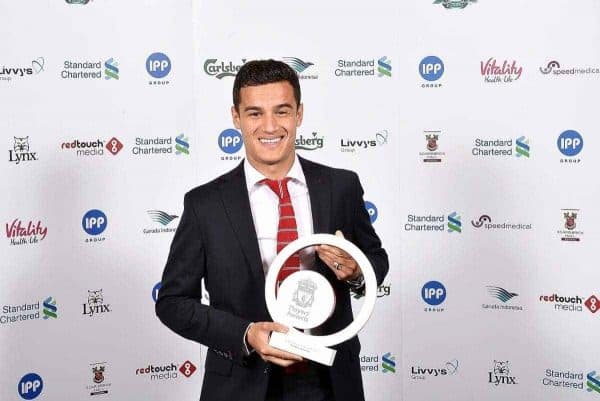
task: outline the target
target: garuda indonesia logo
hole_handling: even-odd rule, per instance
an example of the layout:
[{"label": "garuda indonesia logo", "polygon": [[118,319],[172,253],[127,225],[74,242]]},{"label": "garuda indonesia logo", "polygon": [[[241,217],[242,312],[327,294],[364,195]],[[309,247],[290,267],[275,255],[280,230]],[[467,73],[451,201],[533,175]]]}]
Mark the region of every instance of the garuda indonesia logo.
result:
[{"label": "garuda indonesia logo", "polygon": [[499,300],[504,303],[517,296],[519,295],[516,293],[512,293],[503,288],[494,286],[487,286],[488,293],[493,297]]},{"label": "garuda indonesia logo", "polygon": [[303,72],[311,66],[315,64],[311,62],[306,62],[298,58],[294,57],[283,57],[283,61],[291,67],[299,74]]},{"label": "garuda indonesia logo", "polygon": [[170,215],[167,213],[163,211],[157,210],[149,210],[147,212],[150,217],[153,221],[161,224],[164,226],[168,225],[170,223],[175,219],[179,217],[180,216],[174,215]]},{"label": "garuda indonesia logo", "polygon": [[442,4],[444,8],[449,9],[453,9],[457,8],[459,9],[463,9],[469,5],[469,4],[477,2],[477,0],[435,0],[433,4]]},{"label": "garuda indonesia logo", "polygon": [[313,281],[308,279],[298,281],[298,286],[293,295],[292,299],[295,304],[300,307],[305,308],[311,307],[314,301],[314,296],[317,285]]}]

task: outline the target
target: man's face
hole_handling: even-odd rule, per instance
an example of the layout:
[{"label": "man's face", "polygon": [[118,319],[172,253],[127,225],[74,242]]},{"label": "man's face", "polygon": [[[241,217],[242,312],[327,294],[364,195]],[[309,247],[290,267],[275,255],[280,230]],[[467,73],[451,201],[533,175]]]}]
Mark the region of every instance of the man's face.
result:
[{"label": "man's face", "polygon": [[[278,168],[289,169],[293,163],[295,148],[296,128],[301,125],[303,110],[302,104],[297,108],[292,85],[285,81],[262,85],[245,87],[240,90],[240,98],[239,111],[232,107],[231,111],[235,127],[241,130],[248,160],[258,171],[277,171]],[[288,173],[286,169],[283,173]]]}]

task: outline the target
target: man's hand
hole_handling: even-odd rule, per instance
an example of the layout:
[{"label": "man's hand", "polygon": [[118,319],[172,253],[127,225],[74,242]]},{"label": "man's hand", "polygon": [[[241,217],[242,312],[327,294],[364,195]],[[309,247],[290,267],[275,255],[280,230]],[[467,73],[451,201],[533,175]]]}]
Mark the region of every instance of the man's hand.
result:
[{"label": "man's hand", "polygon": [[287,333],[288,329],[286,326],[275,322],[256,322],[251,325],[248,331],[246,339],[248,343],[261,357],[264,361],[273,363],[282,367],[286,367],[303,360],[300,356],[277,349],[269,345],[269,338],[272,331]]},{"label": "man's hand", "polygon": [[[316,251],[321,259],[334,273],[339,280],[347,281],[348,280],[354,280],[359,277],[362,273],[360,266],[357,263],[348,253],[336,247],[327,245],[320,245],[316,247]],[[334,235],[344,238],[343,233],[338,229]]]}]

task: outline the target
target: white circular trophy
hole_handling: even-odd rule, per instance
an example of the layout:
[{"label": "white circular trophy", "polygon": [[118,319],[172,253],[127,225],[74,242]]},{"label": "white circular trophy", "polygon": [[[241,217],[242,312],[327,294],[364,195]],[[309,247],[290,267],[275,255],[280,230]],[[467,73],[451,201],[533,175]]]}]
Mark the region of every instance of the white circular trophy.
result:
[{"label": "white circular trophy", "polygon": [[[375,306],[377,286],[375,274],[371,263],[358,247],[343,238],[329,234],[315,234],[299,238],[292,242],[279,252],[268,271],[265,286],[266,305],[273,320],[289,327],[288,333],[272,332],[269,343],[273,347],[296,354],[324,365],[332,366],[337,351],[327,347],[341,343],[355,336],[366,324]],[[365,298],[363,306],[353,322],[340,331],[329,335],[313,336],[302,332],[296,329],[311,329],[320,325],[330,317],[335,307],[335,296],[332,286],[325,277],[311,270],[301,270],[292,274],[285,279],[276,293],[276,283],[279,272],[287,259],[297,252],[307,247],[322,244],[338,247],[348,253],[360,265],[365,281]]]}]

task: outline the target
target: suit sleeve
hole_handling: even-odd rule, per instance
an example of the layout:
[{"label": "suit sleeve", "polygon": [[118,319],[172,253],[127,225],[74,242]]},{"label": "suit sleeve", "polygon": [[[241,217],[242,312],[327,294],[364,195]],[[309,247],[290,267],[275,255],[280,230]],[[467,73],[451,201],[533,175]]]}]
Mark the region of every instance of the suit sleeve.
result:
[{"label": "suit sleeve", "polygon": [[206,271],[206,261],[205,248],[203,244],[202,231],[189,194],[186,194],[184,201],[184,210],[173,240],[163,275],[155,310],[158,317],[165,325],[178,334],[186,338],[200,343],[211,348],[221,356],[237,361],[241,363],[244,356],[242,351],[244,334],[251,321],[239,317],[232,314],[201,303],[202,295],[201,283]]},{"label": "suit sleeve", "polygon": [[352,210],[354,211],[353,234],[353,238],[355,243],[363,252],[370,261],[375,273],[377,280],[377,284],[381,285],[389,269],[389,264],[387,252],[382,248],[382,244],[374,229],[370,220],[370,216],[365,208],[363,196],[364,192],[357,174],[353,173],[353,181],[354,196],[352,196]]}]

